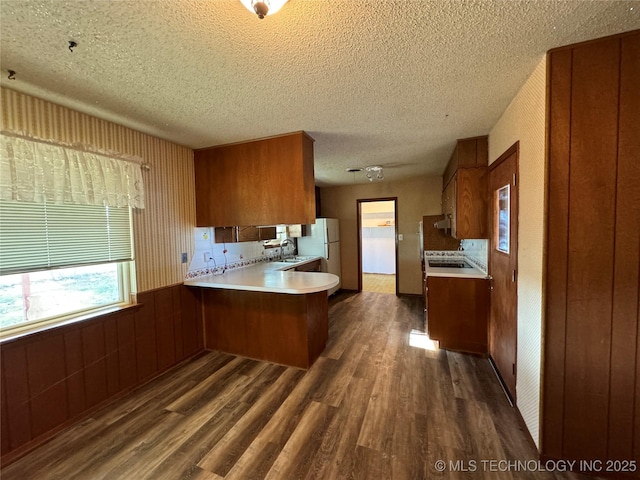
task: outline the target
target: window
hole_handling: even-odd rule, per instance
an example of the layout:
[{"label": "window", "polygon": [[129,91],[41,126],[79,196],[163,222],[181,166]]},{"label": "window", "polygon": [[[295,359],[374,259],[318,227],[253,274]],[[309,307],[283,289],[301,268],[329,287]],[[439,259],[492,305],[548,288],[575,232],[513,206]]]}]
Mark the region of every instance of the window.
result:
[{"label": "window", "polygon": [[130,265],[133,257],[130,208],[93,205],[61,205],[0,201],[0,334],[4,336],[37,328],[105,308],[129,303],[133,269]]},{"label": "window", "polygon": [[506,185],[496,190],[494,196],[494,243],[496,250],[508,254],[510,250],[510,185]]}]

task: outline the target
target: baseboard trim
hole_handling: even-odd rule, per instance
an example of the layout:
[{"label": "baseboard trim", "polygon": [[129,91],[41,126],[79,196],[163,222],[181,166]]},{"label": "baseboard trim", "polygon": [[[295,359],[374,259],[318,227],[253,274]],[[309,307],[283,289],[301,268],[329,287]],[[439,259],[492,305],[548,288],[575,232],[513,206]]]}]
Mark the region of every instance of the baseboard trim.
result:
[{"label": "baseboard trim", "polygon": [[538,452],[538,455],[540,455],[540,451],[535,442],[520,410],[517,404],[513,400],[510,395],[493,359],[489,354],[488,359],[490,364],[494,372],[500,383],[502,389],[509,403],[514,409],[518,422],[526,436],[527,441],[530,445],[534,451]]},{"label": "baseboard trim", "polygon": [[508,391],[508,390],[504,381],[498,370],[498,369],[493,359],[489,353],[488,359],[493,370],[495,374],[499,381],[503,391],[509,403],[513,407],[515,407],[515,403]]}]

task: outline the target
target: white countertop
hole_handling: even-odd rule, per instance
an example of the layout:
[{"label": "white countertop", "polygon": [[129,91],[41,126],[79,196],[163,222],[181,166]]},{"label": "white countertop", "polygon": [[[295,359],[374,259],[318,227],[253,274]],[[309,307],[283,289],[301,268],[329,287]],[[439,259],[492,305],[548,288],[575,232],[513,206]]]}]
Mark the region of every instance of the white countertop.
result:
[{"label": "white countertop", "polygon": [[263,262],[250,266],[226,272],[220,275],[210,275],[185,281],[184,285],[201,287],[290,294],[305,294],[328,290],[339,283],[339,277],[333,274],[317,272],[297,272],[292,270],[296,267],[319,259],[322,257],[306,257],[298,262]]},{"label": "white countertop", "polygon": [[[429,260],[442,260],[443,257],[429,257],[425,256],[425,277],[445,277],[468,278],[480,278],[482,279],[487,278],[487,273],[475,267],[473,263],[468,261],[466,262],[473,267],[471,268],[458,268],[436,267],[429,267]],[[453,257],[444,257],[449,260],[453,259]],[[460,257],[461,260],[465,260],[464,257]]]}]

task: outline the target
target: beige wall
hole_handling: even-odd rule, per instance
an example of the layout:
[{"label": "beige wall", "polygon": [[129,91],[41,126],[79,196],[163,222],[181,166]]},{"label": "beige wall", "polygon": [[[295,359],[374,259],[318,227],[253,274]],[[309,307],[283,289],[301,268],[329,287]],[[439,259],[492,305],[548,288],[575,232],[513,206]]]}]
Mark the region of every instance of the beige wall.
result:
[{"label": "beige wall", "polygon": [[544,224],[545,200],[545,136],[546,60],[545,56],[491,131],[489,137],[489,163],[493,162],[510,146],[519,140],[519,220],[518,243],[518,322],[517,367],[517,404],[535,442],[539,447],[539,424],[540,410],[542,325]]},{"label": "beige wall", "polygon": [[151,171],[143,171],[146,191],[146,206],[144,210],[134,212],[133,219],[136,259],[137,290],[140,292],[183,282],[189,263],[181,264],[181,252],[187,252],[190,259],[194,251],[193,230],[195,224],[195,204],[193,154],[191,149],[184,147],[17,92],[3,88],[0,90],[2,109],[0,128],[23,133],[35,137],[69,143],[80,143],[90,145],[102,150],[109,150],[140,157],[151,166]]},{"label": "beige wall", "polygon": [[399,292],[409,294],[421,294],[422,287],[418,223],[424,215],[441,214],[441,199],[442,177],[421,176],[407,181],[390,182],[386,181],[356,185],[321,188],[322,217],[338,218],[340,222],[342,288],[356,290],[358,286],[357,247],[357,200],[393,197],[398,197],[398,233],[404,235],[404,240],[398,243],[398,268]]}]

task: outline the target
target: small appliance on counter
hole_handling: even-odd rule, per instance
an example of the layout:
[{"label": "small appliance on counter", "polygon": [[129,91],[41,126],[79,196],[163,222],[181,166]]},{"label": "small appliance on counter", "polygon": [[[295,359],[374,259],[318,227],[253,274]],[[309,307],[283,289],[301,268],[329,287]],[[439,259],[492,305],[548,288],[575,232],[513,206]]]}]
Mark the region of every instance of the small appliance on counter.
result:
[{"label": "small appliance on counter", "polygon": [[[311,224],[307,226],[307,236],[297,238],[298,255],[313,256],[318,256],[322,257],[322,264],[321,268],[322,272],[331,273],[340,277],[341,273],[340,256],[339,227],[339,223],[338,219],[326,218],[317,218],[315,224]],[[339,284],[328,291],[329,295],[334,293],[341,287],[341,281]]]}]

